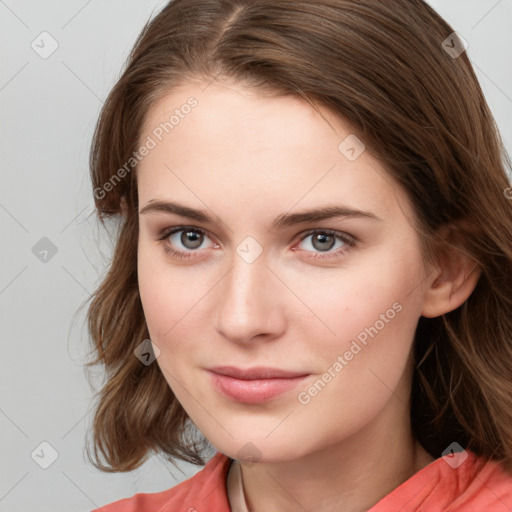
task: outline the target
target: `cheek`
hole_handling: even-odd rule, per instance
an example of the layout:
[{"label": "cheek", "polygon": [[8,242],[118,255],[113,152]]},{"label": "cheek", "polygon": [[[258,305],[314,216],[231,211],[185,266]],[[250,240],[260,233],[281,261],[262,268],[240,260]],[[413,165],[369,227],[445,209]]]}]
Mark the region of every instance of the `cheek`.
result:
[{"label": "cheek", "polygon": [[[329,381],[327,392],[322,391],[322,398],[314,398],[317,389],[305,390],[304,401],[314,400],[327,406],[334,401],[342,404],[345,411],[357,411],[361,413],[363,407],[368,413],[389,397],[390,390],[396,388],[407,367],[421,308],[421,268],[416,248],[400,249],[396,245],[365,259],[358,268],[352,267],[350,272],[340,274],[340,278],[331,282],[332,293],[311,292],[307,300],[314,302],[320,317],[329,330],[320,338],[313,335],[312,322],[308,337],[316,343],[315,357],[318,363],[317,369],[319,374]],[[315,290],[329,290],[327,281]],[[402,390],[397,393],[406,400],[406,391]],[[323,384],[319,383],[317,388],[322,389]]]},{"label": "cheek", "polygon": [[198,321],[201,316],[207,313],[201,312],[207,303],[207,293],[214,283],[208,284],[207,275],[199,278],[199,272],[191,267],[182,267],[169,265],[164,251],[156,248],[139,246],[138,261],[138,273],[139,291],[145,317],[151,339],[160,349],[165,360],[170,352],[177,354],[183,346],[185,352],[179,357],[185,357],[190,354],[190,350],[186,350],[195,340],[204,339],[204,334],[200,334],[201,325],[204,332],[204,322]]},{"label": "cheek", "polygon": [[[179,292],[176,286],[166,286],[165,277],[156,278],[153,270],[139,276],[139,285],[140,295],[146,321],[151,339],[162,350],[168,345],[168,341],[172,339],[175,332],[180,326],[180,322],[186,314],[186,310],[182,306],[188,301]],[[180,300],[176,300],[179,295]]]},{"label": "cheek", "polygon": [[182,290],[178,286],[175,279],[170,280],[170,273],[162,262],[163,257],[159,255],[157,249],[147,247],[139,243],[138,260],[138,277],[139,291],[146,321],[151,339],[161,349],[166,335],[179,320],[182,301],[178,301],[177,298]]},{"label": "cheek", "polygon": [[341,349],[346,341],[354,339],[361,333],[360,339],[364,343],[366,328],[375,333],[374,325],[379,333],[387,332],[392,337],[403,329],[409,334],[416,325],[421,307],[420,285],[422,277],[417,253],[413,248],[400,252],[397,246],[391,246],[385,250],[376,252],[358,261],[348,269],[342,269],[335,276],[332,272],[314,277],[315,286],[311,286],[311,276],[306,275],[295,279],[295,283],[301,283],[300,288],[304,302],[318,315],[311,319],[319,326],[318,319],[322,321],[327,339],[331,339],[333,344]]},{"label": "cheek", "polygon": [[180,403],[187,404],[188,394],[184,392],[184,384],[187,380],[187,370],[194,361],[189,360],[196,351],[190,350],[190,341],[202,338],[192,331],[197,326],[197,322],[192,322],[193,312],[193,304],[197,302],[197,290],[186,285],[178,269],[171,270],[169,266],[161,263],[155,265],[155,255],[151,253],[151,264],[148,264],[150,251],[141,249],[139,253],[138,267],[139,291],[150,339],[158,348],[160,353],[156,361],[166,381]]},{"label": "cheek", "polygon": [[[380,272],[365,272],[353,281],[345,280],[345,286],[329,299],[325,298],[324,320],[337,335],[324,335],[319,342],[310,330],[309,339],[315,341],[317,347],[312,356],[312,360],[316,360],[318,374],[308,386],[300,389],[297,398],[299,403],[305,406],[304,413],[331,418],[330,426],[324,426],[333,440],[356,431],[373,419],[389,400],[394,397],[400,403],[407,403],[409,388],[407,373],[412,344],[419,315],[419,295],[414,289],[417,274],[414,267],[405,267],[380,259]],[[384,274],[383,270],[393,271],[399,274]]]}]

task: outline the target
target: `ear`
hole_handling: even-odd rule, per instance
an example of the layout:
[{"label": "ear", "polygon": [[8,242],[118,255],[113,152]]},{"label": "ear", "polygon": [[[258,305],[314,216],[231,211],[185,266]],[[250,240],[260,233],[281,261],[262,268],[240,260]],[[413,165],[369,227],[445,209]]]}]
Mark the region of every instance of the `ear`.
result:
[{"label": "ear", "polygon": [[479,265],[460,247],[455,247],[452,243],[443,245],[434,268],[430,275],[427,288],[424,297],[424,301],[421,315],[430,318],[437,317],[454,310],[464,303],[476,287],[481,271]]}]

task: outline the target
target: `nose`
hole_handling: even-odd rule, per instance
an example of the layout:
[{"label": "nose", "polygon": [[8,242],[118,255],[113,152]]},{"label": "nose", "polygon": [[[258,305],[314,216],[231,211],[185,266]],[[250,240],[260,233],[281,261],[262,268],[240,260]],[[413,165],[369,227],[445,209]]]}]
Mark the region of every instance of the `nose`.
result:
[{"label": "nose", "polygon": [[280,337],[285,330],[286,318],[283,301],[286,301],[285,287],[275,274],[268,266],[268,262],[264,252],[254,261],[248,262],[238,255],[234,254],[231,272],[226,275],[218,289],[218,305],[216,321],[216,329],[221,335],[235,343],[244,344],[254,342],[254,338],[270,340]]}]

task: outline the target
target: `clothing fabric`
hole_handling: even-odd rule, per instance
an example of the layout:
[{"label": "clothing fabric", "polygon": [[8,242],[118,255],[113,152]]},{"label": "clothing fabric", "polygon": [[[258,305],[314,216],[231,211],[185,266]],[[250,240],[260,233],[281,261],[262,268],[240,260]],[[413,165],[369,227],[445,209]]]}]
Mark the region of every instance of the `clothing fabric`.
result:
[{"label": "clothing fabric", "polygon": [[[435,460],[400,485],[369,509],[368,512],[510,512],[512,508],[512,477],[497,462],[487,461],[470,451],[466,451],[445,456]],[[123,499],[96,509],[91,512],[250,512],[245,500],[239,463],[218,451],[211,460],[194,476],[172,488],[162,492],[149,494],[139,493],[130,498]]]}]

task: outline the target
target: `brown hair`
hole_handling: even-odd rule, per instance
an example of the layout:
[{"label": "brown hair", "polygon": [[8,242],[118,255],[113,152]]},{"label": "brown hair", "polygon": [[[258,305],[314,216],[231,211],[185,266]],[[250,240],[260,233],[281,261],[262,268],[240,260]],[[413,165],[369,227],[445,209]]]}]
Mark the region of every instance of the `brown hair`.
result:
[{"label": "brown hair", "polygon": [[[418,232],[429,259],[449,243],[438,236],[442,228],[449,228],[453,245],[471,257],[482,272],[475,289],[462,306],[437,318],[420,317],[414,341],[414,372],[411,395],[412,432],[427,451],[436,458],[454,441],[484,457],[500,461],[512,472],[512,209],[504,190],[511,186],[506,173],[511,163],[466,52],[457,57],[442,46],[455,30],[422,0],[315,0],[172,0],[144,27],[132,51],[123,74],[107,98],[96,127],[90,160],[96,207],[101,221],[120,218],[121,224],[111,266],[93,296],[88,311],[88,325],[96,356],[88,365],[103,364],[107,381],[99,393],[93,428],[95,466],[106,471],[129,471],[144,463],[149,451],[203,465],[204,438],[196,437],[193,424],[167,384],[157,364],[145,366],[134,355],[134,349],[149,336],[138,291],[137,270],[138,213],[136,172],[114,173],[133,157],[147,112],[158,99],[186,80],[227,77],[279,95],[296,95],[313,105],[321,104],[349,123],[353,131],[405,190],[414,207]],[[449,38],[451,48],[459,41]]]}]

